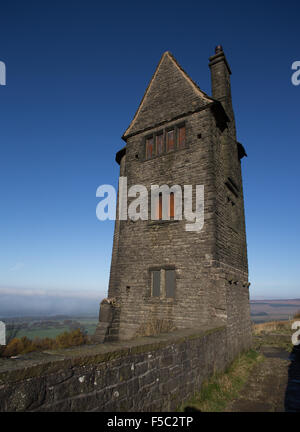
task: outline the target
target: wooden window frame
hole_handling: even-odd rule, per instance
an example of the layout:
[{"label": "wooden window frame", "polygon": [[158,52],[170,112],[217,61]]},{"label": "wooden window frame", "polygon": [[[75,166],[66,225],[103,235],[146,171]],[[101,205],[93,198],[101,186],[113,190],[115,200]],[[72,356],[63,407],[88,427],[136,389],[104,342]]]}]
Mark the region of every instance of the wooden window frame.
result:
[{"label": "wooden window frame", "polygon": [[[166,130],[166,154],[170,153],[176,150],[176,128],[175,126],[167,129]],[[173,147],[170,151],[168,148],[168,136],[169,132],[173,132]]]},{"label": "wooden window frame", "polygon": [[[166,151],[165,146],[165,135],[163,130],[156,133],[155,134],[155,154],[156,156],[160,156],[164,155]],[[158,148],[157,139],[158,137],[162,137],[162,152],[160,153],[158,153]]]},{"label": "wooden window frame", "polygon": [[174,211],[175,207],[175,196],[174,192],[170,192],[169,201],[169,214],[170,220],[172,220],[174,219],[175,209]]},{"label": "wooden window frame", "polygon": [[[169,154],[175,151],[187,149],[188,148],[187,139],[187,126],[185,121],[168,127],[164,128],[166,129],[161,129],[157,131],[145,136],[143,140],[143,147],[144,161],[151,160],[157,157],[164,156]],[[153,139],[153,148],[151,157],[148,157],[147,148],[147,143],[149,139]],[[181,127],[185,129],[185,133],[184,146],[179,146],[180,131]],[[170,132],[173,132],[173,146],[170,150],[168,147],[168,137]],[[158,148],[157,139],[162,135],[162,152],[158,154]]]},{"label": "wooden window frame", "polygon": [[[174,192],[170,192],[169,197],[169,201],[168,212],[170,220],[174,220],[175,210],[175,196]],[[163,196],[161,191],[158,195],[157,210],[156,209],[157,219],[158,221],[162,221],[162,214],[163,200]]]},{"label": "wooden window frame", "polygon": [[[177,134],[176,138],[177,150],[181,150],[186,148],[187,147],[186,142],[186,124],[184,123],[180,123],[182,124],[177,125]],[[179,140],[180,138],[180,129],[183,129],[184,127],[184,146],[180,146]]]},{"label": "wooden window frame", "polygon": [[[152,134],[145,137],[145,142],[144,146],[145,150],[145,160],[152,160],[155,155],[155,138],[154,134]],[[153,142],[152,145],[152,153],[151,157],[148,157],[147,150],[147,143],[151,138]]]}]

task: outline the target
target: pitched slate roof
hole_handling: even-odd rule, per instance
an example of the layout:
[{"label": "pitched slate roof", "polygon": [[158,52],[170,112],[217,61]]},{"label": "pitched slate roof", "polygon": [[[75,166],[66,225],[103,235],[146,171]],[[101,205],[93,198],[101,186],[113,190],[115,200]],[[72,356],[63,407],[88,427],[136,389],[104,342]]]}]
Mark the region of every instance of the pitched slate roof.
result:
[{"label": "pitched slate roof", "polygon": [[147,129],[183,116],[183,115],[197,111],[216,102],[215,100],[203,92],[181,67],[170,52],[167,51],[163,54],[154,74],[147,88],[136,113],[132,121],[123,136],[123,139]]}]

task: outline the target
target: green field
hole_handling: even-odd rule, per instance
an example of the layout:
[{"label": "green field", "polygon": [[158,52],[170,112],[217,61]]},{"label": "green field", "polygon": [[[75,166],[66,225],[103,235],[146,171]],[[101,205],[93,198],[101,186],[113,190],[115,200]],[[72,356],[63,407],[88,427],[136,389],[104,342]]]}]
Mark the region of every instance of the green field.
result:
[{"label": "green field", "polygon": [[[50,338],[56,338],[56,336],[64,332],[68,332],[75,329],[74,327],[71,328],[70,326],[66,325],[59,327],[54,326],[50,325],[47,328],[42,325],[39,327],[31,327],[31,324],[28,328],[24,328],[18,331],[16,337],[20,338],[24,336],[28,337],[29,339],[33,339],[37,337],[42,339],[47,337]],[[88,335],[94,334],[98,322],[97,318],[75,318],[80,324],[86,330]],[[61,324],[58,320],[56,324]]]}]

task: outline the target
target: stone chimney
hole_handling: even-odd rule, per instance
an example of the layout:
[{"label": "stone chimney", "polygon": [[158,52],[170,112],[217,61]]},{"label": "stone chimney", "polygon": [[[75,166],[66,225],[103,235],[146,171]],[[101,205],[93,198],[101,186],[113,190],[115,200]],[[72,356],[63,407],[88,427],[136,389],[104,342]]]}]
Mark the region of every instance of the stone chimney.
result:
[{"label": "stone chimney", "polygon": [[233,138],[236,138],[235,122],[233,109],[232,105],[231,88],[230,79],[231,71],[228,63],[225,56],[222,46],[218,45],[215,49],[215,54],[209,58],[209,65],[211,72],[211,76],[212,96],[221,102],[231,122],[229,126],[229,131]]}]

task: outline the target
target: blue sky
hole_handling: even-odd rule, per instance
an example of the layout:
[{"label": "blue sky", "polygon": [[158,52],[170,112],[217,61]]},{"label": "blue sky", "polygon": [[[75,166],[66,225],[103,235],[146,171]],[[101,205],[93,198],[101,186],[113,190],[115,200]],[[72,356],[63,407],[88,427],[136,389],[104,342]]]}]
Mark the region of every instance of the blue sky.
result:
[{"label": "blue sky", "polygon": [[217,44],[222,44],[232,70],[232,92],[239,140],[244,144],[249,157],[243,160],[243,169],[251,294],[252,298],[300,298],[299,253],[299,139],[300,87],[291,84],[291,63],[300,59],[299,28],[300,5],[298,1],[206,2],[194,1],[110,2],[88,1],[11,1],[1,5],[0,28],[0,58],[7,66],[7,86],[0,86],[1,139],[0,176],[1,211],[0,228],[0,291],[12,289],[15,294],[35,290],[62,292],[75,291],[97,298],[106,295],[112,247],[113,222],[99,222],[96,217],[96,188],[103,183],[117,185],[118,167],[114,160],[115,154],[124,144],[120,137],[130,123],[146,87],[163,52],[169,50],[202,90],[210,94],[210,78],[208,59]]}]

